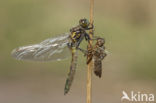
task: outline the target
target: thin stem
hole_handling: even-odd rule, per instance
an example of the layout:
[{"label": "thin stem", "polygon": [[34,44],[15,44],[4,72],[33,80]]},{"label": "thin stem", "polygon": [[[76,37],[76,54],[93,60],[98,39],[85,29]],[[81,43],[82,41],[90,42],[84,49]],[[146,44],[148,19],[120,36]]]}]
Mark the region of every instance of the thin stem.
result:
[{"label": "thin stem", "polygon": [[[88,68],[87,71],[88,69],[87,74],[87,103],[91,103],[91,102],[92,90],[91,92],[92,88],[91,90],[92,86],[92,65],[93,67],[92,63],[93,65],[92,61],[88,64]],[[90,0],[90,20],[91,26],[93,23],[93,14],[94,4],[94,0]],[[93,34],[93,30],[90,30],[89,35],[92,40],[92,38]],[[92,47],[92,41],[91,39],[88,44],[88,47]]]},{"label": "thin stem", "polygon": [[90,23],[93,24],[93,16],[94,4],[94,0],[90,0]]}]

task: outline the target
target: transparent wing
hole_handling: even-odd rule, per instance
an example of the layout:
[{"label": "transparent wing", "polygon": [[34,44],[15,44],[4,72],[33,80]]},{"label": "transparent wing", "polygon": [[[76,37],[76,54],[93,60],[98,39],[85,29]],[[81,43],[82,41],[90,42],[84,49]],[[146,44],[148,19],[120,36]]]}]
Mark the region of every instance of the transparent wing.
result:
[{"label": "transparent wing", "polygon": [[42,42],[41,43],[32,45],[20,47],[13,50],[12,52],[12,56],[17,59],[20,60],[24,60],[41,61],[52,61],[65,59],[69,57],[71,55],[70,50],[69,50],[67,45],[68,41],[69,33],[68,33],[52,38],[48,38],[50,39],[45,40]]}]

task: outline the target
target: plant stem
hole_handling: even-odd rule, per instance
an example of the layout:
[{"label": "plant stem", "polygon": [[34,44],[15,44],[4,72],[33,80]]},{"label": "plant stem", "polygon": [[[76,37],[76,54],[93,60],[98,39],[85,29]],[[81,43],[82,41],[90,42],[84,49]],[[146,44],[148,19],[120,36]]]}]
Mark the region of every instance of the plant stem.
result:
[{"label": "plant stem", "polygon": [[[93,65],[92,61],[88,64],[87,75],[87,103],[91,103],[92,90],[91,92],[92,88],[91,90],[92,86],[92,65],[93,67],[92,63]],[[93,14],[94,4],[94,0],[90,0],[90,20],[91,26],[93,23]],[[92,40],[92,38],[93,34],[93,30],[90,30],[89,35]],[[88,47],[92,47],[92,41],[91,39],[88,44]]]}]

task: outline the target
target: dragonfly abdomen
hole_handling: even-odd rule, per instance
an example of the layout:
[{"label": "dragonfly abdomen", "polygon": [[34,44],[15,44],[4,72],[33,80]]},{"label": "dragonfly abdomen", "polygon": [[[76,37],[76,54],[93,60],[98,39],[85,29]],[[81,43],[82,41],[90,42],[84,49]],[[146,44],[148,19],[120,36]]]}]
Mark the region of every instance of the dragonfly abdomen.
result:
[{"label": "dragonfly abdomen", "polygon": [[70,67],[70,72],[68,74],[67,80],[66,81],[64,90],[64,94],[67,94],[69,91],[73,81],[76,70],[77,63],[78,55],[75,47],[72,47],[71,49],[72,55],[72,59]]}]

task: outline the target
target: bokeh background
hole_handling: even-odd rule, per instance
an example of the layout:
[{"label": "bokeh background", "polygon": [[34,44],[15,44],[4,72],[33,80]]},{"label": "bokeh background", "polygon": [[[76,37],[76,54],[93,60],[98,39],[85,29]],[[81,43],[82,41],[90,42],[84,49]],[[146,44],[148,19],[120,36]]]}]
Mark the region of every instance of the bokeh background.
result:
[{"label": "bokeh background", "polygon": [[[10,54],[13,49],[20,46],[38,43],[43,40],[65,32],[69,32],[70,28],[78,24],[79,19],[84,17],[89,18],[89,0],[1,0],[0,3],[0,103],[73,103],[86,103],[86,70],[85,59],[81,53],[79,53],[79,60],[74,82],[70,92],[68,95],[64,96],[63,91],[66,77],[69,70],[70,59],[58,62],[50,62],[46,63],[22,61],[18,61],[12,58]],[[106,47],[109,52],[109,54],[103,62],[103,77],[100,79],[93,75],[93,98],[92,96],[93,103],[121,103],[121,98],[123,90],[129,93],[132,91],[144,93],[156,93],[156,41],[156,0],[95,0],[94,20],[95,30],[95,35],[104,37],[106,40]],[[85,42],[81,45],[85,48]]]}]

